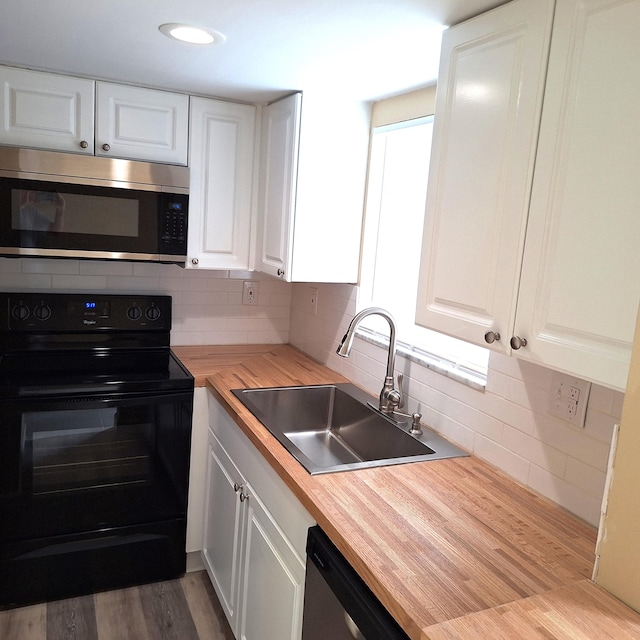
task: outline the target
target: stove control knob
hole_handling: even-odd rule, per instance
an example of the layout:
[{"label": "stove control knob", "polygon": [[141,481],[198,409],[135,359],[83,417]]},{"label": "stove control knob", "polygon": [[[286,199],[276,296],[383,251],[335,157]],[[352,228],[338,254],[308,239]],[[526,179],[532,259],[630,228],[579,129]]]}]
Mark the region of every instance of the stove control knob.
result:
[{"label": "stove control knob", "polygon": [[50,318],[52,312],[50,307],[43,303],[34,309],[34,315],[38,320],[45,321]]},{"label": "stove control knob", "polygon": [[158,320],[161,314],[161,313],[159,308],[155,306],[150,306],[146,311],[146,316],[149,320],[153,321]]},{"label": "stove control knob", "polygon": [[30,311],[28,307],[24,303],[20,302],[13,307],[11,311],[11,315],[17,320],[22,321],[26,320],[30,316]]},{"label": "stove control knob", "polygon": [[133,306],[127,310],[127,315],[130,320],[134,320],[135,321],[140,319],[142,315],[142,310],[139,308],[141,307]]}]

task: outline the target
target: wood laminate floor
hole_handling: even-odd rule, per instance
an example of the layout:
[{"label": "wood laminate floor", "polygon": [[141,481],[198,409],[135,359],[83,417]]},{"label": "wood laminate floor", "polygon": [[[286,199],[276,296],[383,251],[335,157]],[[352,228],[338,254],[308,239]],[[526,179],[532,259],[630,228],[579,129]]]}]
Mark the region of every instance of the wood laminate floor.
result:
[{"label": "wood laminate floor", "polygon": [[100,593],[92,595],[0,611],[0,640],[233,640],[233,636],[205,571],[195,571],[187,574],[179,579]]}]

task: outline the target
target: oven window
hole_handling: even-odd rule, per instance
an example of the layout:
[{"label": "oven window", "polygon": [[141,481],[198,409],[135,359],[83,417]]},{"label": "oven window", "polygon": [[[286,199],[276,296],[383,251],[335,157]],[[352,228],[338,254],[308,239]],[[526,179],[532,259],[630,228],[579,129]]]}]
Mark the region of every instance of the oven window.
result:
[{"label": "oven window", "polygon": [[28,412],[22,413],[22,428],[27,440],[32,444],[32,495],[147,483],[151,481],[151,473],[155,447],[153,435],[155,422],[148,407],[142,406]]},{"label": "oven window", "polygon": [[29,189],[11,189],[12,214],[11,225],[14,230],[30,232],[60,232],[91,235],[129,237],[137,237],[139,233],[139,203],[137,199],[108,196]]}]

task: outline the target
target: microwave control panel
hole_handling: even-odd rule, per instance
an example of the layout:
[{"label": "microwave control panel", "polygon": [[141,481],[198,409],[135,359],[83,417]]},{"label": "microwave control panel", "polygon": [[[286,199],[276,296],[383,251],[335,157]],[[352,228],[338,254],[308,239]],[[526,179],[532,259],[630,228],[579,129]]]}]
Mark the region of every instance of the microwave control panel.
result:
[{"label": "microwave control panel", "polygon": [[162,253],[181,255],[186,253],[188,213],[188,196],[179,194],[161,194],[161,204],[159,238],[159,242]]}]

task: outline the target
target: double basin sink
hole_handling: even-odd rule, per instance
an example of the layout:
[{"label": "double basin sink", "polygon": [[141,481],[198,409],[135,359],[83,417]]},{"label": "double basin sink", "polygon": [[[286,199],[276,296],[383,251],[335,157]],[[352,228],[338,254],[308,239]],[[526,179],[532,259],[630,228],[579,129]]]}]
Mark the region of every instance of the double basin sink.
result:
[{"label": "double basin sink", "polygon": [[303,466],[312,475],[324,473],[463,456],[468,454],[424,426],[422,435],[411,435],[406,424],[398,424],[371,406],[372,398],[353,384],[340,384],[231,390],[240,401]]}]

